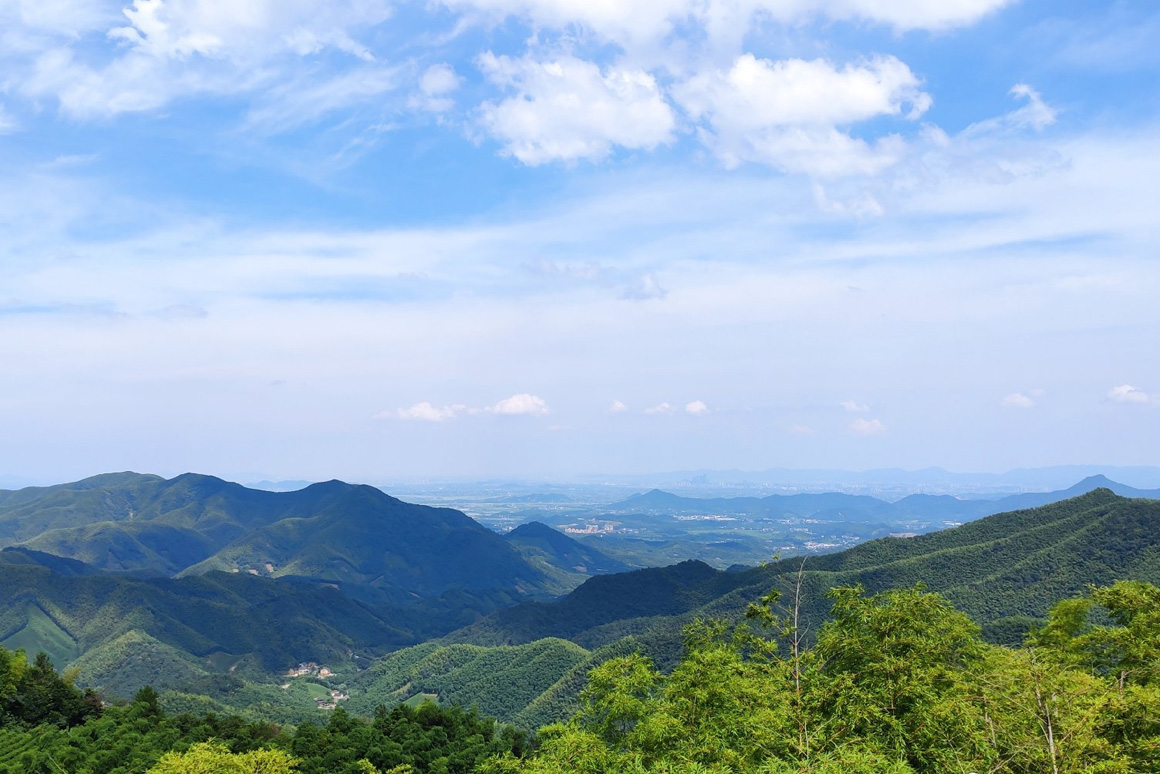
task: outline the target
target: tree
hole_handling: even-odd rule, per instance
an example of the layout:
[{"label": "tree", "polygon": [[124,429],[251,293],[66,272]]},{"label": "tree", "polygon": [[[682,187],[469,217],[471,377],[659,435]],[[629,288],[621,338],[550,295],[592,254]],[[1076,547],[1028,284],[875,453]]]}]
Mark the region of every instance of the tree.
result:
[{"label": "tree", "polygon": [[232,753],[223,745],[211,741],[194,745],[184,752],[168,752],[149,770],[149,774],[289,774],[297,769],[297,761],[282,750],[263,749],[239,754]]}]

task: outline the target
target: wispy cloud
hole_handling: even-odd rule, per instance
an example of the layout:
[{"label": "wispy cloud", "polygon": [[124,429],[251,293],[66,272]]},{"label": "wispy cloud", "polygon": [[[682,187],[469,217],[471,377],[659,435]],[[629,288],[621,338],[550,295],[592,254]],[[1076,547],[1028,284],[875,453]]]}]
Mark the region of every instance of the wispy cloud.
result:
[{"label": "wispy cloud", "polygon": [[1113,387],[1109,390],[1107,397],[1114,402],[1132,404],[1146,404],[1152,401],[1151,396],[1143,390],[1129,384],[1124,384]]},{"label": "wispy cloud", "polygon": [[466,405],[457,404],[440,407],[435,407],[430,402],[424,401],[405,408],[399,409],[394,412],[381,412],[376,418],[388,418],[395,417],[406,420],[413,420],[433,422],[442,422],[452,419],[469,410]]},{"label": "wispy cloud", "polygon": [[442,422],[454,419],[464,415],[479,415],[488,414],[510,416],[518,416],[522,415],[540,417],[550,413],[548,403],[538,396],[527,393],[518,393],[486,407],[472,408],[465,404],[452,404],[438,407],[427,401],[420,402],[406,408],[381,412],[375,416],[379,419],[388,419],[393,418],[433,422]]},{"label": "wispy cloud", "polygon": [[520,393],[500,401],[487,409],[490,413],[513,416],[518,415],[543,416],[549,413],[548,403],[538,396],[527,393]]},{"label": "wispy cloud", "polygon": [[878,435],[885,433],[886,429],[884,423],[877,419],[867,419],[860,417],[851,422],[849,426],[850,430],[856,434],[865,436]]},{"label": "wispy cloud", "polygon": [[1007,408],[1030,408],[1036,405],[1035,399],[1028,395],[1017,391],[1006,396],[1000,401],[1000,405]]}]

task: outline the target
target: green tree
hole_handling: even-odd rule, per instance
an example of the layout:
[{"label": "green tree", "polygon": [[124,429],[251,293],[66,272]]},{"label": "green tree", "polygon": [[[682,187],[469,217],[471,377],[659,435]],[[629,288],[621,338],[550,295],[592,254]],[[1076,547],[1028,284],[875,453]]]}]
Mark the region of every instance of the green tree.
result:
[{"label": "green tree", "polygon": [[297,761],[284,751],[269,749],[258,750],[244,753],[232,753],[226,746],[213,742],[194,744],[186,752],[170,752],[163,755],[156,765],[149,769],[149,774],[289,774],[297,770]]}]

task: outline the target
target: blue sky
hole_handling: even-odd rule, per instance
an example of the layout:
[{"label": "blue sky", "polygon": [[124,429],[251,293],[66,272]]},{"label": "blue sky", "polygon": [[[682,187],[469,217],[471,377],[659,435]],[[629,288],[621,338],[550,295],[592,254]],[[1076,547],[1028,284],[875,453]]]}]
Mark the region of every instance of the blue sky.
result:
[{"label": "blue sky", "polygon": [[1160,10],[1154,3],[1017,0],[445,0],[420,3],[340,0],[0,0],[0,474],[50,482],[113,469],[208,472],[234,478],[532,477],[695,468],[940,466],[985,471],[1063,463],[1160,464],[1154,441],[1160,431],[1160,218]]}]

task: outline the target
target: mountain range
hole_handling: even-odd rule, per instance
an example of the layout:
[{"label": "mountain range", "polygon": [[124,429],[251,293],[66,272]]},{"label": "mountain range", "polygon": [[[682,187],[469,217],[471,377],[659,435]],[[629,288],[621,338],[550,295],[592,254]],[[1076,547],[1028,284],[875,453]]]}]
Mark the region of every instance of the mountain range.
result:
[{"label": "mountain range", "polygon": [[1013,494],[994,499],[964,499],[948,495],[910,494],[892,502],[871,496],[836,492],[767,495],[762,497],[691,498],[655,489],[606,506],[608,513],[699,514],[712,513],[765,518],[807,517],[820,520],[873,523],[900,522],[910,518],[967,521],[1002,512],[1035,507],[1081,495],[1102,487],[1124,497],[1160,499],[1160,490],[1141,490],[1112,481],[1098,473],[1062,490]]},{"label": "mountain range", "polygon": [[192,576],[217,571],[328,582],[394,604],[463,590],[507,604],[522,597],[550,596],[566,592],[590,575],[587,566],[617,570],[623,567],[560,534],[551,550],[572,551],[557,569],[549,550],[528,561],[530,533],[521,532],[508,540],[456,510],[404,503],[373,487],[331,481],[288,492],[255,490],[209,476],[187,474],[168,480],[148,475],[118,472],[65,485],[0,492],[0,547],[12,546],[82,562],[96,571],[142,576]]},{"label": "mountain range", "polygon": [[[587,668],[608,655],[640,648],[667,666],[680,657],[682,625],[697,617],[740,618],[749,602],[801,573],[800,612],[816,628],[828,610],[827,589],[859,583],[872,592],[922,582],[973,616],[993,641],[1015,643],[1054,601],[1096,584],[1127,578],[1160,582],[1160,502],[1154,493],[1091,478],[1061,493],[1023,494],[989,502],[918,495],[894,503],[842,494],[700,501],[652,491],[615,506],[639,512],[784,512],[793,507],[817,513],[899,508],[920,512],[1005,505],[1014,509],[936,533],[870,541],[845,551],[721,571],[696,560],[630,572],[615,558],[540,523],[527,523],[502,536],[457,511],[407,504],[373,488],[331,481],[292,492],[263,492],[193,473],[171,479],[121,472],[61,486],[0,492],[0,612],[0,645],[49,653],[58,665],[76,667],[82,682],[123,697],[145,684],[214,696],[228,708],[276,704],[307,690],[280,691],[270,676],[302,661],[326,662],[343,671],[352,707],[379,700],[401,701],[427,695],[485,706],[505,718],[537,723],[568,714]],[[498,697],[499,684],[518,684],[519,691]]]},{"label": "mountain range", "polygon": [[588,648],[600,647],[629,634],[656,643],[656,653],[663,661],[675,655],[672,650],[681,626],[695,617],[723,616],[736,619],[749,603],[802,570],[802,610],[807,618],[820,623],[828,606],[824,591],[838,585],[862,584],[870,593],[920,583],[947,596],[961,609],[973,616],[996,641],[1019,640],[1031,620],[1043,616],[1052,601],[1084,590],[1086,585],[1128,578],[1160,583],[1160,500],[1122,497],[1103,487],[1082,495],[1044,506],[989,516],[955,528],[908,538],[882,538],[836,553],[787,559],[742,571],[725,572],[696,561],[593,578],[562,599],[551,602],[529,602],[498,610],[473,625],[448,635],[443,641],[490,645],[513,645],[548,637],[566,639]]}]

